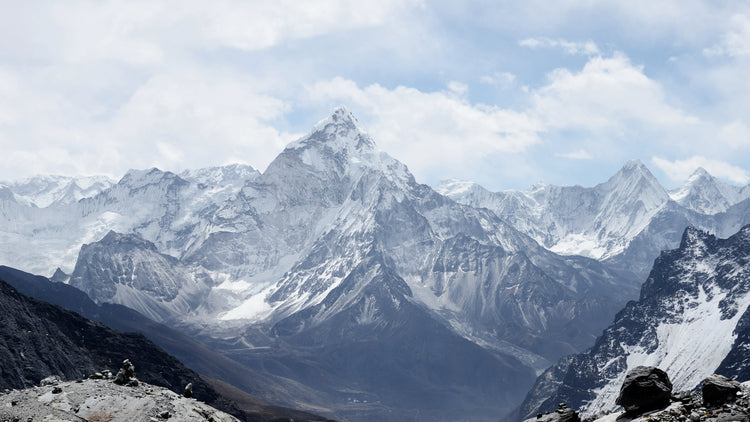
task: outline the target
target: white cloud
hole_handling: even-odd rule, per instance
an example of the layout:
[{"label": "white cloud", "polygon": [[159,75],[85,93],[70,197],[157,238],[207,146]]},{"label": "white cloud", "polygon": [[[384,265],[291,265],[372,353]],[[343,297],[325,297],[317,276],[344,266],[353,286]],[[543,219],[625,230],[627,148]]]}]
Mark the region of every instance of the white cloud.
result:
[{"label": "white cloud", "polygon": [[750,146],[750,128],[742,121],[737,120],[721,127],[719,131],[719,139],[721,144],[726,146],[730,149],[735,150]]},{"label": "white cloud", "polygon": [[677,182],[683,182],[699,167],[703,168],[711,174],[717,177],[736,183],[745,184],[750,181],[750,176],[746,170],[740,167],[732,165],[723,161],[711,159],[701,156],[694,156],[688,159],[671,161],[657,157],[652,157],[652,163],[660,169],[671,179]]},{"label": "white cloud", "polygon": [[45,173],[85,174],[107,173],[119,178],[128,168],[145,168],[153,166],[173,170],[221,164],[238,159],[262,169],[297,135],[278,131],[271,122],[289,112],[289,106],[281,100],[263,92],[262,83],[249,76],[233,72],[193,67],[192,70],[167,70],[151,77],[139,86],[122,102],[107,108],[104,112],[93,112],[79,103],[72,103],[55,92],[45,92],[16,78],[0,74],[0,143],[6,158],[0,178],[12,179],[14,174]]},{"label": "white cloud", "polygon": [[665,129],[697,124],[700,120],[668,104],[661,86],[644,74],[642,67],[633,65],[625,55],[618,53],[609,58],[594,57],[589,60],[580,72],[574,73],[567,69],[558,69],[549,74],[549,84],[533,92],[534,111],[548,126],[564,129],[582,129],[590,131],[617,131],[635,124]]},{"label": "white cloud", "polygon": [[586,160],[593,159],[593,157],[590,153],[583,149],[575,151],[566,153],[557,153],[554,155],[563,158],[573,159],[578,160]]},{"label": "white cloud", "polygon": [[275,45],[287,39],[307,38],[334,31],[382,25],[393,15],[404,9],[421,6],[421,1],[398,0],[376,1],[319,0],[315,1],[278,0],[271,2],[258,1],[250,2],[225,0],[220,2],[211,2],[211,7],[205,7],[206,3],[202,2],[193,3],[194,12],[209,15],[200,19],[204,32],[209,38],[226,45],[245,50],[256,50]]},{"label": "white cloud", "polygon": [[31,57],[67,63],[90,63],[102,60],[111,60],[135,66],[149,66],[158,64],[200,51],[204,52],[226,47],[249,51],[262,50],[290,40],[310,38],[326,34],[385,25],[395,16],[410,10],[423,8],[422,0],[366,0],[355,2],[343,0],[314,0],[302,2],[291,0],[263,1],[217,0],[209,2],[188,0],[178,2],[141,0],[116,0],[96,2],[85,0],[71,0],[63,3],[51,2],[19,2],[4,8],[0,23],[0,48],[22,60]]},{"label": "white cloud", "polygon": [[467,93],[469,88],[466,84],[460,82],[454,81],[452,81],[448,83],[448,89],[459,96],[463,96]]},{"label": "white cloud", "polygon": [[750,55],[750,17],[740,14],[733,16],[730,23],[730,29],[724,35],[719,43],[709,48],[704,49],[703,52],[706,56],[717,56],[744,57]]},{"label": "white cloud", "polygon": [[336,104],[343,103],[352,107],[381,148],[406,163],[419,177],[441,168],[443,172],[454,166],[466,166],[490,153],[517,153],[541,141],[538,134],[543,129],[537,120],[523,113],[480,104],[472,104],[450,92],[422,92],[416,89],[401,86],[391,89],[375,84],[360,88],[354,81],[342,78],[335,78],[328,81],[318,82],[309,88],[309,95],[314,103]]},{"label": "white cloud", "polygon": [[506,89],[511,87],[515,83],[516,77],[515,75],[509,72],[496,72],[490,75],[485,75],[480,78],[480,82],[484,84],[492,85],[498,88],[502,89]]},{"label": "white cloud", "polygon": [[580,55],[593,56],[601,54],[597,46],[593,41],[577,42],[568,41],[563,39],[553,39],[545,37],[539,37],[537,38],[529,38],[519,41],[519,45],[533,49],[540,48],[557,48],[562,49],[565,53],[573,55]]}]

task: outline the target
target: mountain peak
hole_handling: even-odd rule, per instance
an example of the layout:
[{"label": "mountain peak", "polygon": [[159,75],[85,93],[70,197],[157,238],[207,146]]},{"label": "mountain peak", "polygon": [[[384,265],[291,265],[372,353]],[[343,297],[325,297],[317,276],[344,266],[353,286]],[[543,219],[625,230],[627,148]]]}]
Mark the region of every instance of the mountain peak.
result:
[{"label": "mountain peak", "polygon": [[704,214],[713,215],[726,211],[729,207],[742,201],[747,198],[747,194],[742,192],[741,188],[730,185],[713,176],[704,169],[699,166],[691,175],[683,185],[679,188],[670,192],[671,199],[683,206],[694,211]]},{"label": "mountain peak", "polygon": [[627,161],[623,166],[621,171],[628,171],[636,169],[647,170],[648,170],[644,164],[638,159],[634,159]]},{"label": "mountain peak", "polygon": [[691,180],[696,179],[702,177],[712,177],[708,171],[707,171],[702,167],[698,167],[691,175],[688,180]]},{"label": "mountain peak", "polygon": [[358,121],[354,115],[344,106],[339,106],[334,109],[328,117],[318,122],[313,128],[312,133],[329,130],[334,127],[338,129],[344,129],[348,131],[353,131],[364,132],[359,126]]},{"label": "mountain peak", "polygon": [[707,232],[692,226],[687,226],[683,234],[679,248],[682,250],[694,249],[693,250],[699,249],[708,242],[715,240],[715,237]]},{"label": "mountain peak", "polygon": [[641,161],[636,159],[626,162],[622,168],[605,183],[598,185],[599,188],[611,189],[615,187],[624,188],[631,191],[630,194],[634,194],[637,192],[643,193],[647,190],[658,196],[662,200],[666,201],[667,195],[666,191],[651,172]]},{"label": "mountain peak", "polygon": [[313,146],[327,146],[335,151],[366,152],[374,152],[376,148],[375,144],[371,137],[360,127],[356,118],[347,108],[341,106],[334,109],[331,115],[317,123],[309,134],[301,139],[290,144],[286,149],[303,149]]},{"label": "mountain peak", "polygon": [[656,180],[652,173],[647,167],[647,166],[637,159],[627,161],[614,177],[627,178],[643,178]]},{"label": "mountain peak", "polygon": [[328,119],[335,121],[350,122],[356,124],[357,120],[355,116],[344,106],[337,106],[333,111],[331,115]]}]

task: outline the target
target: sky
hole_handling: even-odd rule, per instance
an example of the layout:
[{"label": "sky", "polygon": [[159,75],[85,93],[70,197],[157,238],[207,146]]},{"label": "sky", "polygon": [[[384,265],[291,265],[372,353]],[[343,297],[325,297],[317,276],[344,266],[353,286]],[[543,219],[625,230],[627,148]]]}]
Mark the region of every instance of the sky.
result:
[{"label": "sky", "polygon": [[750,2],[685,0],[457,1],[398,0],[148,1],[73,0],[24,2],[0,0],[0,180],[15,180],[37,174],[122,176],[128,169],[157,168],[174,171],[240,162],[262,171],[285,146],[306,133],[337,106],[348,107],[382,150],[406,164],[419,182],[433,185],[450,178],[476,181],[490,190],[524,189],[540,181],[562,185],[592,186],[606,180],[629,160],[640,159],[667,188],[677,187],[699,166],[732,185],[750,184]]}]

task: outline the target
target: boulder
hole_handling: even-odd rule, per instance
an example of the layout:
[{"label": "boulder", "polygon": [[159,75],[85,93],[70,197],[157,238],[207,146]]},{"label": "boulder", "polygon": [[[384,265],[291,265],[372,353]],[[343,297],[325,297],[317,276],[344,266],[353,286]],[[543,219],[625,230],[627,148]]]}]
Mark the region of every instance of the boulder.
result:
[{"label": "boulder", "polygon": [[615,404],[622,405],[627,414],[640,414],[649,411],[663,408],[669,405],[672,391],[672,385],[666,372],[656,367],[638,366],[629,372],[626,376]]},{"label": "boulder", "polygon": [[707,405],[714,406],[735,401],[737,394],[740,390],[740,383],[736,381],[723,376],[714,374],[704,380],[702,390],[703,402]]}]

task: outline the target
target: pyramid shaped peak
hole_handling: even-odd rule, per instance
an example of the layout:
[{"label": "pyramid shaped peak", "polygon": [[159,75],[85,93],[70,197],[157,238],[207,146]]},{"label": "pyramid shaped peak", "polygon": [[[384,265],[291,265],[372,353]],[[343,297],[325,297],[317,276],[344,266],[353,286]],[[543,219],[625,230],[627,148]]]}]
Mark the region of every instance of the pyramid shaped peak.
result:
[{"label": "pyramid shaped peak", "polygon": [[695,171],[694,170],[693,175],[699,174],[704,175],[710,175],[710,174],[707,170],[702,167],[697,167]]},{"label": "pyramid shaped peak", "polygon": [[335,108],[334,109],[330,117],[335,120],[341,120],[357,122],[356,118],[346,107],[342,105]]},{"label": "pyramid shaped peak", "polygon": [[296,149],[308,147],[316,145],[320,146],[324,145],[335,150],[348,150],[364,152],[374,152],[376,148],[375,144],[371,137],[360,127],[356,118],[346,107],[339,106],[326,118],[317,123],[309,134],[302,138],[288,145],[287,149]]},{"label": "pyramid shaped peak", "polygon": [[694,170],[692,174],[690,175],[689,180],[694,180],[700,178],[713,178],[713,176],[706,170],[702,167],[699,167]]},{"label": "pyramid shaped peak", "polygon": [[313,132],[324,129],[332,125],[338,127],[345,127],[351,129],[363,130],[359,126],[357,118],[344,106],[339,106],[334,109],[330,115],[316,124],[313,129]]},{"label": "pyramid shaped peak", "polygon": [[644,179],[651,180],[657,183],[655,177],[642,161],[635,159],[626,162],[623,166],[609,181],[610,182],[626,180],[633,180]]},{"label": "pyramid shaped peak", "polygon": [[638,159],[628,160],[623,166],[622,169],[624,171],[639,169],[640,170],[644,170],[648,171],[648,169],[643,162]]}]

